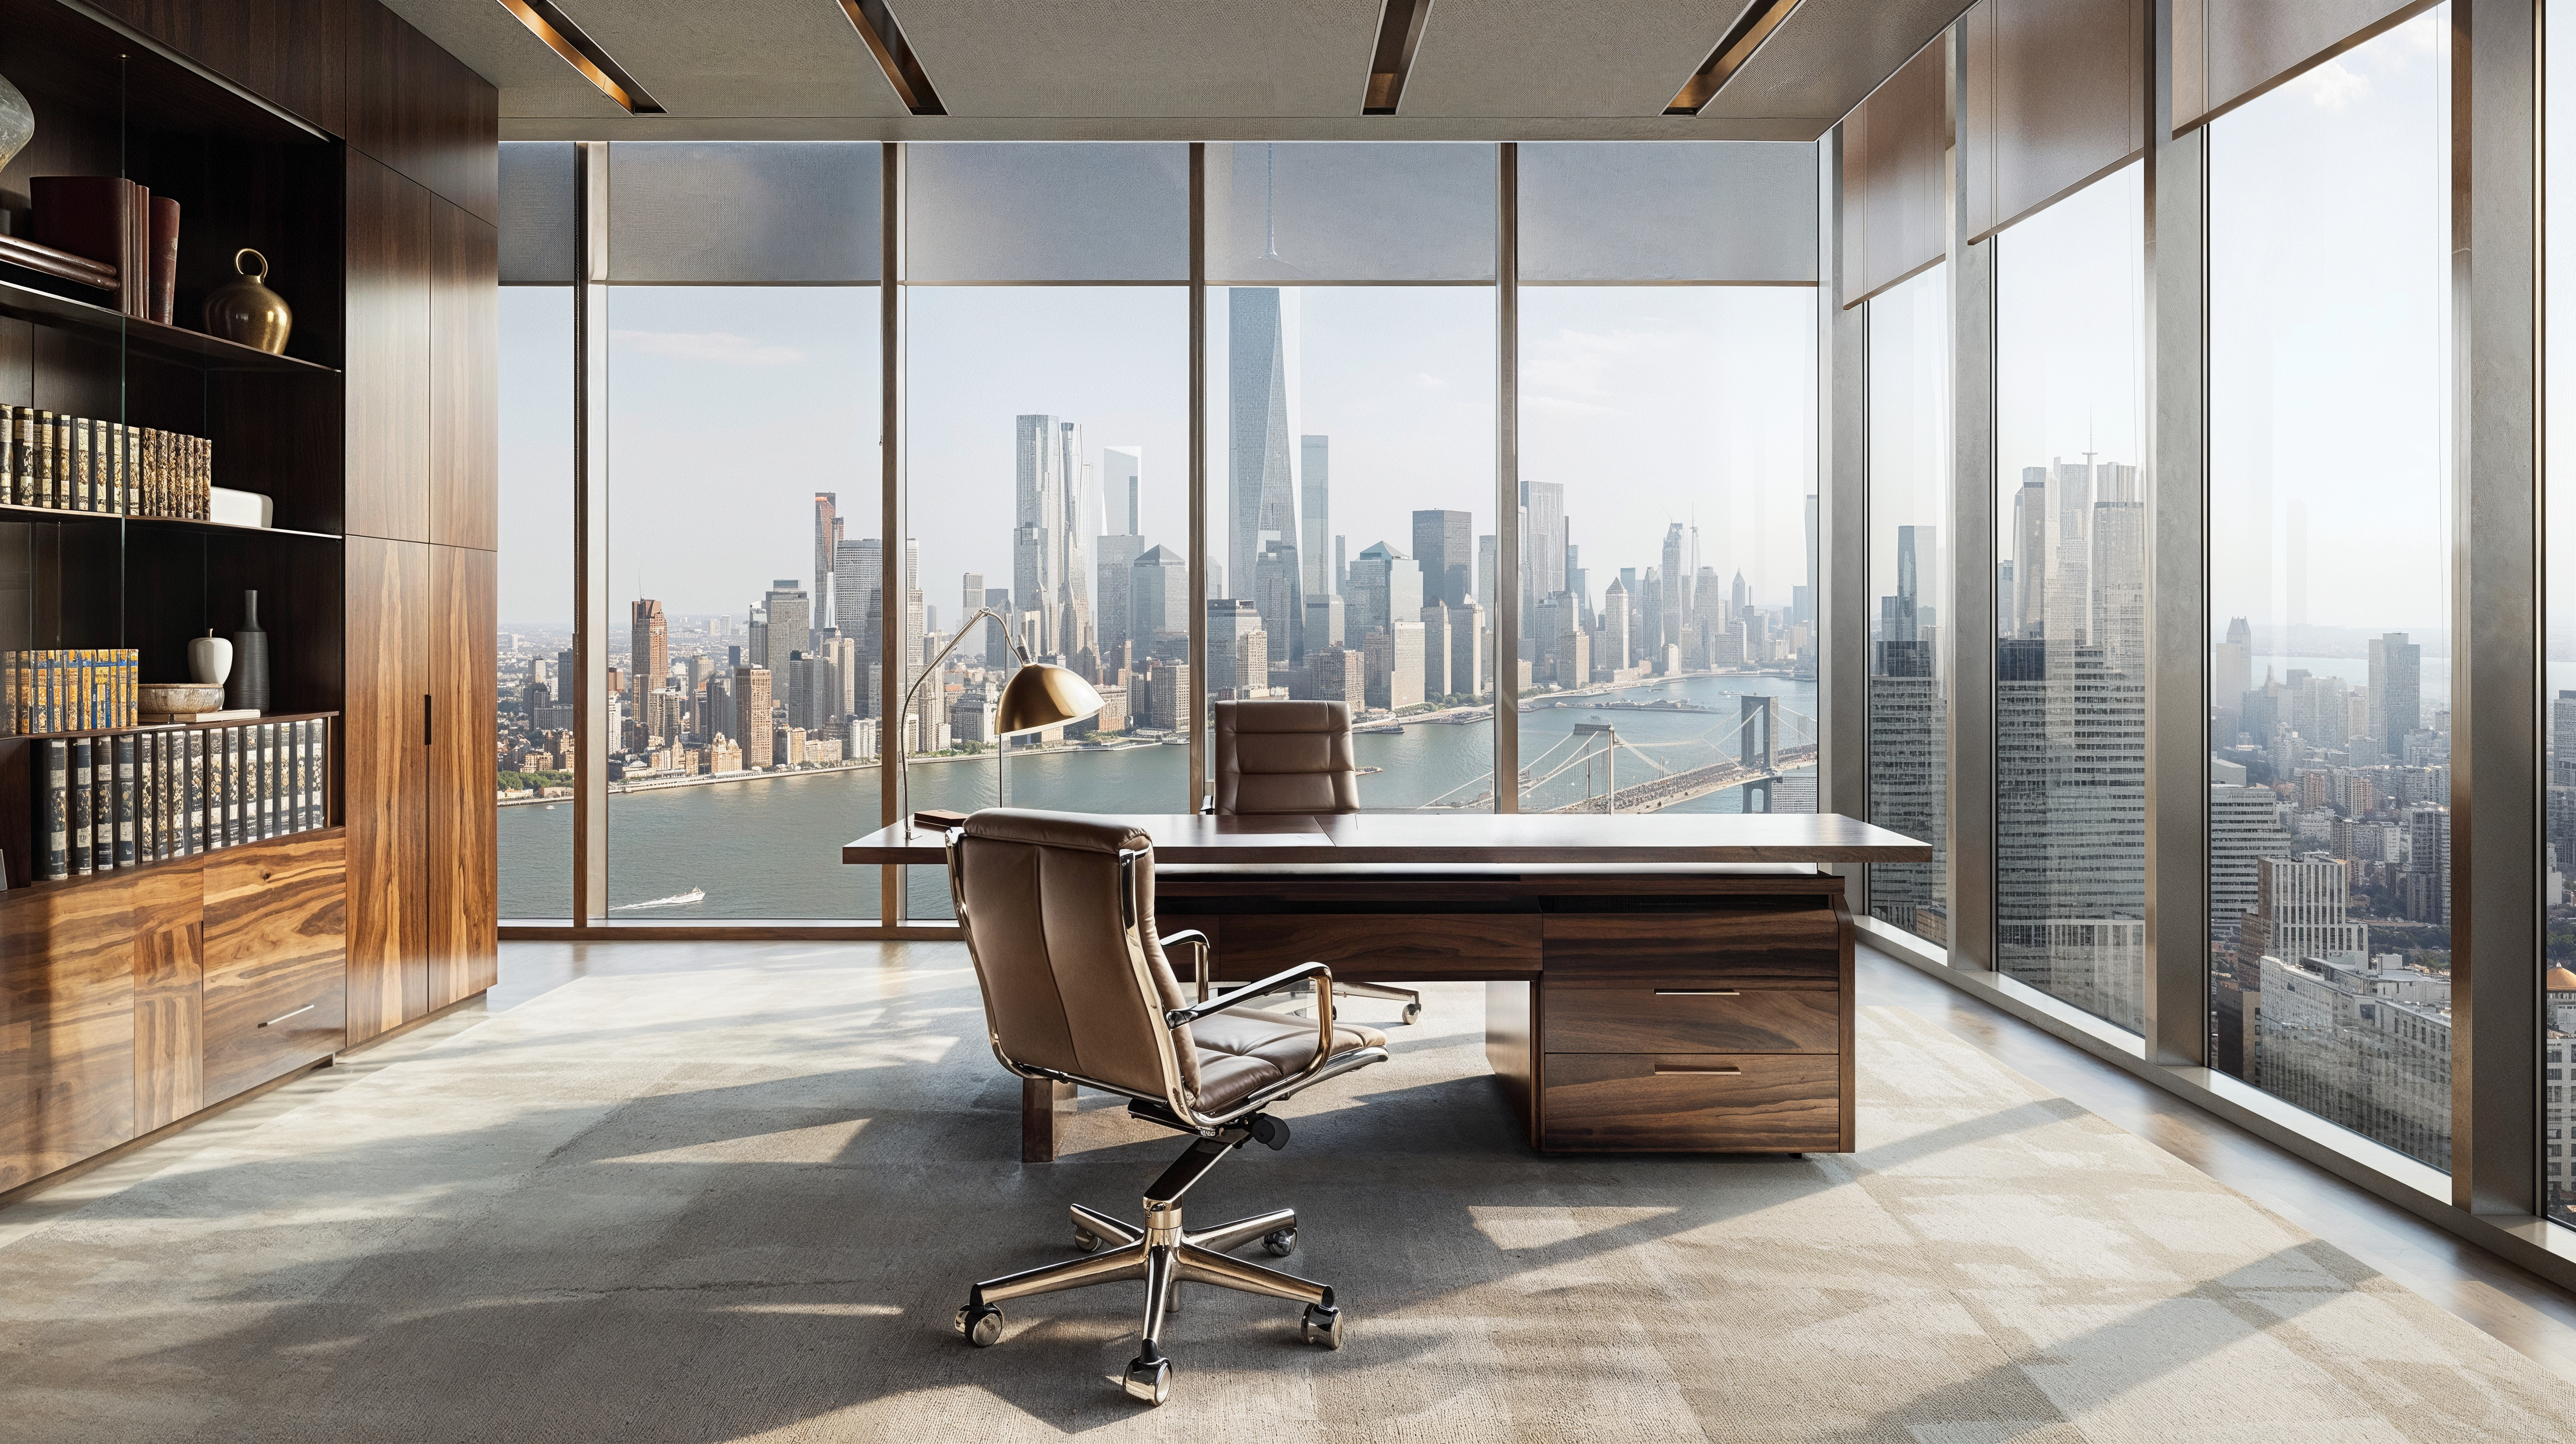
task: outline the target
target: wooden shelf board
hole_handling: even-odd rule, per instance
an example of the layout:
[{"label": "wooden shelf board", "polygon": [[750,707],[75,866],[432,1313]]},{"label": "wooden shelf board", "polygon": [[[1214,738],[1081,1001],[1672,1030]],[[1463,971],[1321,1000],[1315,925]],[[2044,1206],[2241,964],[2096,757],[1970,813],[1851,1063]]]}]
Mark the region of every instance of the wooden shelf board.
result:
[{"label": "wooden shelf board", "polygon": [[337,369],[288,356],[276,355],[193,330],[130,317],[112,307],[66,298],[10,281],[0,280],[0,315],[89,333],[104,338],[120,338],[135,351],[207,370],[261,371],[337,377]]},{"label": "wooden shelf board", "polygon": [[145,873],[151,870],[186,864],[202,864],[223,855],[267,843],[316,839],[344,833],[347,825],[343,822],[324,827],[250,840],[180,857],[154,860],[63,879],[34,881],[0,892],[0,902],[45,892],[57,892],[92,883]]},{"label": "wooden shelf board", "polygon": [[35,520],[116,522],[235,534],[270,534],[338,542],[346,540],[342,535],[280,527],[257,527],[192,518],[135,515],[106,512],[87,512],[0,502],[0,514]]},{"label": "wooden shelf board", "polygon": [[334,710],[287,713],[273,713],[257,717],[198,723],[178,723],[83,729],[72,731],[35,734],[17,733],[0,734],[0,741],[66,740],[177,731],[216,730],[269,723],[338,718],[343,714]]}]

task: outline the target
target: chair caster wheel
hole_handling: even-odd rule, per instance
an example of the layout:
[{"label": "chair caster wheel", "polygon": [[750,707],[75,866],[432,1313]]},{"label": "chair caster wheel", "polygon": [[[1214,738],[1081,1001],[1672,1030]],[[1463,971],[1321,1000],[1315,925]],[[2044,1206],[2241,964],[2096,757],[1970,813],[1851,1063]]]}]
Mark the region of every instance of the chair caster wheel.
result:
[{"label": "chair caster wheel", "polygon": [[1264,1246],[1268,1253],[1275,1257],[1287,1257],[1295,1250],[1297,1239],[1297,1231],[1293,1226],[1272,1230],[1263,1237]]},{"label": "chair caster wheel", "polygon": [[1421,1011],[1420,1003],[1409,1003],[1403,1008],[1401,1020],[1403,1025],[1412,1025],[1418,1022]]},{"label": "chair caster wheel", "polygon": [[956,1312],[954,1330],[976,1347],[989,1348],[1000,1340],[1005,1322],[1003,1313],[998,1306],[970,1304]]},{"label": "chair caster wheel", "polygon": [[1342,1314],[1339,1309],[1320,1305],[1308,1305],[1304,1311],[1301,1322],[1301,1332],[1304,1342],[1335,1350],[1340,1349],[1343,1339]]},{"label": "chair caster wheel", "polygon": [[1074,1229],[1074,1246],[1080,1252],[1087,1255],[1097,1253],[1106,1240],[1085,1229],[1078,1228]]},{"label": "chair caster wheel", "polygon": [[1141,1356],[1130,1362],[1119,1382],[1123,1391],[1131,1398],[1156,1406],[1166,1403],[1170,1394],[1172,1367],[1168,1359],[1147,1360]]}]

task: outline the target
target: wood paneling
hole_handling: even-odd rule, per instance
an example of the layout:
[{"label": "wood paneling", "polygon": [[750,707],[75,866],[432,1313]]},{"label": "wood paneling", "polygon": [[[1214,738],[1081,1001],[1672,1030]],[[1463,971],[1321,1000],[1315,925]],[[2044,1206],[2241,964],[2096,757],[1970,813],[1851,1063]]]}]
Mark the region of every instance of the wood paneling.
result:
[{"label": "wood paneling", "polygon": [[1536,984],[1523,980],[1494,980],[1486,984],[1485,1044],[1488,1063],[1531,1141],[1535,1143],[1539,1054],[1536,1048],[1538,1033]]},{"label": "wood paneling", "polygon": [[1857,304],[1942,260],[1947,247],[1945,154],[1950,140],[1947,115],[1946,38],[1937,38],[1883,84],[1844,120],[1844,217],[1839,295],[1844,306]]},{"label": "wood paneling", "polygon": [[498,356],[497,351],[498,239],[496,229],[442,200],[434,205],[432,289],[429,540],[448,545],[495,550],[499,543],[498,462]]},{"label": "wood paneling", "polygon": [[2375,37],[2416,10],[2418,0],[2173,0],[2173,122],[2177,134],[2261,94],[2320,63]]},{"label": "wood paneling", "polygon": [[1841,931],[1831,907],[1820,904],[1686,913],[1615,913],[1551,915],[1545,920],[1545,966],[1551,984],[1578,984],[1602,987],[1679,987],[1837,989],[1842,985]]},{"label": "wood paneling", "polygon": [[1982,0],[1964,17],[1963,100],[1957,159],[1968,241],[1977,241],[2092,181],[2142,152],[2145,136],[2147,0]]},{"label": "wood paneling", "polygon": [[1340,980],[1363,981],[1480,978],[1538,973],[1540,957],[1539,917],[1535,914],[1414,913],[1401,915],[1303,913],[1279,915],[1232,915],[1188,920],[1212,934],[1219,978],[1246,983],[1306,961],[1326,962]]},{"label": "wood paneling", "polygon": [[349,96],[347,137],[351,144],[490,224],[498,225],[498,91],[399,17],[371,0],[352,0],[348,58]]},{"label": "wood paneling", "polygon": [[1552,1151],[1716,1150],[1734,1152],[1833,1151],[1840,1147],[1837,1057],[1826,1054],[1549,1054],[1545,1058],[1542,1145]]},{"label": "wood paneling", "polygon": [[348,658],[343,744],[348,884],[348,1041],[354,1046],[428,1010],[426,877],[429,821],[425,801],[429,748],[423,743],[424,699],[430,693],[426,656],[430,631],[429,546],[353,536],[346,543]]},{"label": "wood paneling", "polygon": [[344,383],[346,523],[349,534],[422,541],[429,536],[430,396],[433,198],[425,189],[354,151],[347,157],[345,294],[348,329]]},{"label": "wood paneling", "polygon": [[327,831],[269,840],[205,858],[205,1101],[216,1102],[336,1052],[346,1039],[345,950],[347,916],[343,832]]},{"label": "wood paneling", "polygon": [[93,0],[100,9],[210,70],[327,131],[339,133],[345,125],[347,43],[349,0]]},{"label": "wood paneling", "polygon": [[1548,1049],[1562,1053],[1838,1052],[1841,1002],[1837,991],[1769,989],[1708,991],[1623,987],[1595,987],[1550,977],[1545,985]]},{"label": "wood paneling", "polygon": [[464,548],[430,547],[429,657],[433,703],[426,787],[429,842],[426,879],[427,1007],[433,1011],[490,988],[497,980],[497,811],[494,800],[496,694],[493,641],[497,626],[497,553]]},{"label": "wood paneling", "polygon": [[139,869],[134,879],[134,1132],[139,1135],[164,1126],[202,1108],[203,884],[202,859],[188,857]]},{"label": "wood paneling", "polygon": [[40,1177],[130,1139],[134,1131],[134,985],[132,880],[111,877],[0,894],[0,1190]]}]

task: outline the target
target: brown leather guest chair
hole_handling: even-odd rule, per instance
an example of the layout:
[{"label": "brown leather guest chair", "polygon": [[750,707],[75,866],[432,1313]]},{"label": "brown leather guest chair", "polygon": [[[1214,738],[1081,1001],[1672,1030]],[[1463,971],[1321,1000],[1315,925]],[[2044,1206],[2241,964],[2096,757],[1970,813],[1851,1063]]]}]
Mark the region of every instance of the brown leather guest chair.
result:
[{"label": "brown leather guest chair", "polygon": [[[1317,1083],[1387,1059],[1383,1034],[1334,1021],[1328,967],[1312,961],[1206,1002],[1186,999],[1164,954],[1167,944],[1192,947],[1203,980],[1211,963],[1208,939],[1194,931],[1159,938],[1155,927],[1152,840],[1142,832],[1080,814],[992,808],[975,813],[945,838],[954,905],[981,985],[991,1047],[1004,1068],[1024,1079],[1073,1083],[1128,1097],[1130,1117],[1194,1137],[1191,1146],[1144,1191],[1142,1228],[1077,1204],[1071,1210],[1075,1245],[1088,1256],[975,1283],[955,1319],[956,1331],[981,1348],[1000,1341],[1005,1300],[1115,1281],[1143,1279],[1147,1296],[1140,1351],[1117,1382],[1133,1398],[1160,1405],[1168,1396],[1173,1367],[1162,1351],[1165,1322],[1183,1280],[1301,1301],[1304,1340],[1338,1349],[1344,1329],[1331,1287],[1236,1258],[1229,1252],[1259,1239],[1275,1257],[1292,1252],[1298,1228],[1294,1209],[1280,1209],[1199,1231],[1184,1230],[1182,1198],[1218,1161],[1250,1140],[1278,1150],[1288,1143],[1288,1126],[1262,1110]],[[1251,998],[1311,979],[1321,982],[1314,1020],[1246,1008]]]},{"label": "brown leather guest chair", "polygon": [[[1339,701],[1223,700],[1214,703],[1215,781],[1212,810],[1215,815],[1335,815],[1361,812],[1348,704]],[[1420,995],[1413,990],[1362,982],[1338,982],[1333,985],[1343,995],[1403,1001],[1402,1023],[1413,1024],[1420,1015]]]}]

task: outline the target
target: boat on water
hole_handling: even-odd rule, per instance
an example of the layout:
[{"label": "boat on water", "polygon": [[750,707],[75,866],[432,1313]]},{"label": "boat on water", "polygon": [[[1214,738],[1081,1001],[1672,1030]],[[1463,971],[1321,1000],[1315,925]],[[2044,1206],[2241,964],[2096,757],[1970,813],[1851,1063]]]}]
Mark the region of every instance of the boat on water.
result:
[{"label": "boat on water", "polygon": [[705,896],[703,889],[693,888],[685,893],[662,898],[615,906],[610,911],[630,911],[688,904],[702,901]]}]

